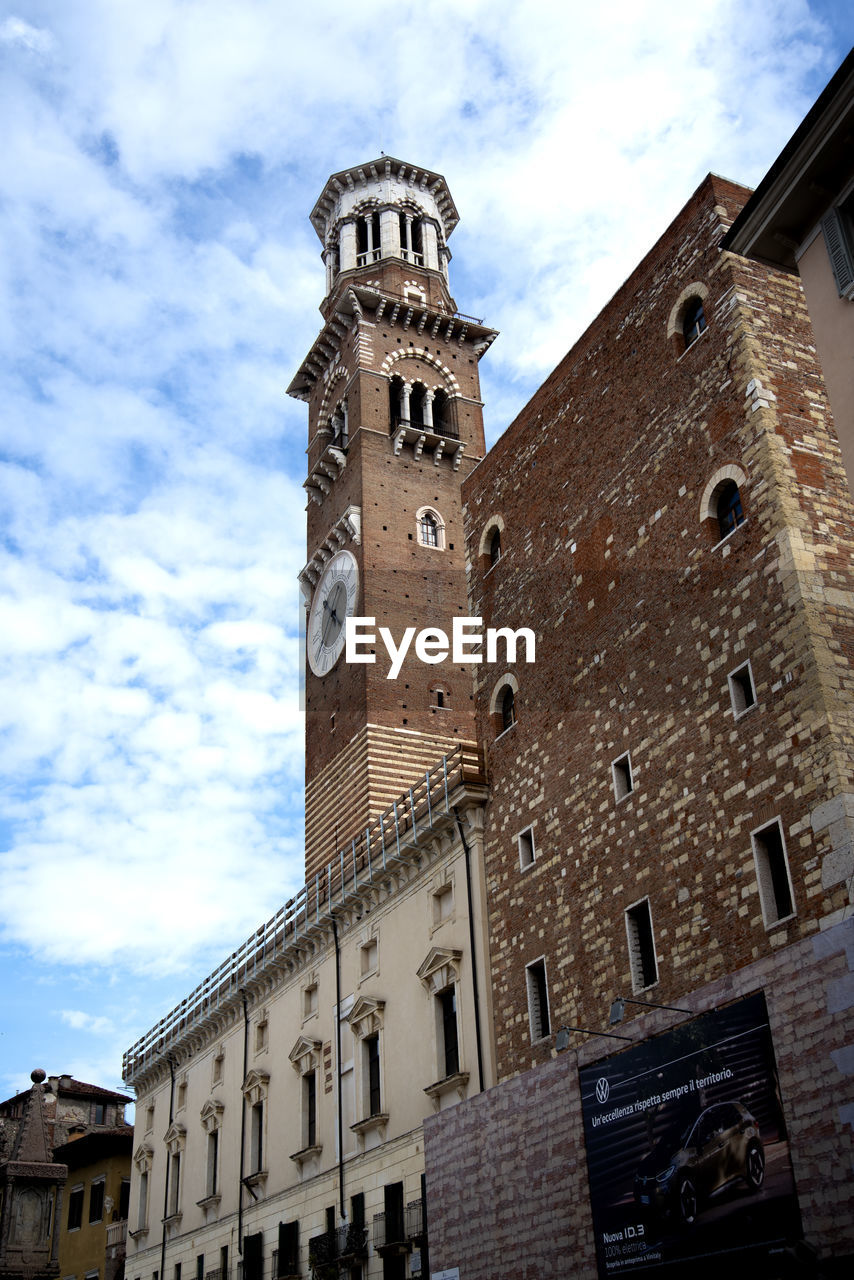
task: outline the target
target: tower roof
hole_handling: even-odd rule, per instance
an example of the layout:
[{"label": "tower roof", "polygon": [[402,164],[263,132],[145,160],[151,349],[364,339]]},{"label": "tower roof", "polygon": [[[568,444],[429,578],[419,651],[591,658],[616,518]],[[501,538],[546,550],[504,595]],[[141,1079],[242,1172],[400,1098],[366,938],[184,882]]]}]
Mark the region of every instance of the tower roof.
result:
[{"label": "tower roof", "polygon": [[459,215],[443,175],[410,164],[390,156],[381,155],[378,159],[343,170],[330,176],[310,215],[310,219],[321,241],[325,243],[327,228],[343,196],[364,190],[367,195],[369,188],[390,180],[407,185],[414,192],[429,192],[442,219],[445,235],[449,236],[459,221]]}]

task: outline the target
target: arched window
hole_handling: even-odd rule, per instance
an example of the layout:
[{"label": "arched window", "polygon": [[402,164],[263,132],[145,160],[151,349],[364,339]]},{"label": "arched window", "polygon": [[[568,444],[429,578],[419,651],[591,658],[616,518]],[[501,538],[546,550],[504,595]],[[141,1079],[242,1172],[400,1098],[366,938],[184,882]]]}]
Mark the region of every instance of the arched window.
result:
[{"label": "arched window", "polygon": [[410,395],[410,420],[413,426],[424,426],[424,416],[425,387],[420,383],[414,383]]},{"label": "arched window", "polygon": [[702,298],[695,297],[689,300],[683,316],[682,329],[684,344],[686,349],[695,342],[706,327],[706,322]]},{"label": "arched window", "polygon": [[496,527],[493,532],[488,545],[488,553],[490,566],[495,565],[501,557],[501,531]]},{"label": "arched window", "polygon": [[744,517],[739,488],[733,479],[729,479],[721,485],[716,496],[716,512],[721,538],[725,537],[744,521]]},{"label": "arched window", "polygon": [[438,547],[438,525],[434,516],[430,512],[426,512],[421,518],[419,522],[419,539],[422,545],[434,547]]},{"label": "arched window", "polygon": [[390,428],[393,432],[400,424],[403,418],[403,390],[404,386],[403,379],[399,376],[393,376],[389,385],[389,408]]},{"label": "arched window", "polygon": [[357,266],[363,266],[378,260],[381,256],[380,241],[380,219],[378,211],[363,215],[357,219]]},{"label": "arched window", "polygon": [[436,389],[434,393],[432,410],[433,418],[433,429],[436,434],[449,438],[458,439],[458,433],[453,420],[453,410],[451,402],[446,392],[441,389]]},{"label": "arched window", "polygon": [[517,716],[516,699],[518,694],[518,682],[512,673],[505,673],[494,687],[490,702],[490,713],[493,729],[497,736],[502,734],[512,727],[516,722]]},{"label": "arched window", "polygon": [[418,543],[422,546],[435,549],[443,550],[445,545],[445,527],[443,519],[436,509],[422,506],[416,513],[416,527]]},{"label": "arched window", "polygon": [[399,216],[400,222],[400,233],[401,257],[418,265],[423,265],[423,242],[421,217],[401,212]]}]

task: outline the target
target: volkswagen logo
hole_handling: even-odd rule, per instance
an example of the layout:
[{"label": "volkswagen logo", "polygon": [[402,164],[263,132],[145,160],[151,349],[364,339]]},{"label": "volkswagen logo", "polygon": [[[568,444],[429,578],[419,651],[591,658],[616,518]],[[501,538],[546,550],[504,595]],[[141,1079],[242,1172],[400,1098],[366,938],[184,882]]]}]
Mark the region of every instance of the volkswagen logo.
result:
[{"label": "volkswagen logo", "polygon": [[596,1087],[596,1098],[600,1104],[605,1104],[609,1098],[610,1087],[607,1078],[602,1077],[597,1080]]}]

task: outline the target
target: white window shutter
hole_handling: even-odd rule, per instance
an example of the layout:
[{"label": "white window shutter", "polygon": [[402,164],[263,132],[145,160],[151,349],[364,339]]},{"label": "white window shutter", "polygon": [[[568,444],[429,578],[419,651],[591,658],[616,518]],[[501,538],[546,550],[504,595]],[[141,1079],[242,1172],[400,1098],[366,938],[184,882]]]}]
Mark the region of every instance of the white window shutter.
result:
[{"label": "white window shutter", "polygon": [[840,296],[847,296],[854,284],[854,265],[838,210],[833,210],[828,212],[820,223]]}]

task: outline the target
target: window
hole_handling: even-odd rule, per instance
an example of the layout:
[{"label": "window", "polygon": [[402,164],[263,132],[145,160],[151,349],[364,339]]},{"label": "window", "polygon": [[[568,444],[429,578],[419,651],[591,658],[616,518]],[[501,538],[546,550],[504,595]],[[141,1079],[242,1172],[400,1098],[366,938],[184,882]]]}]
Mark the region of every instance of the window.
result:
[{"label": "window", "polygon": [[107,1122],[107,1106],[103,1103],[95,1103],[93,1106],[93,1123],[96,1125],[105,1125]]},{"label": "window", "polygon": [[633,990],[638,991],[655,984],[658,978],[649,899],[645,899],[626,910],[626,928]]},{"label": "window", "polygon": [[729,479],[722,484],[716,496],[716,512],[721,540],[725,537],[744,521],[744,517],[739,489],[734,480]]},{"label": "window", "polygon": [[130,1197],[130,1178],[122,1177],[120,1185],[120,1191],[118,1211],[118,1221],[127,1221],[129,1217]]},{"label": "window", "polygon": [[243,1236],[243,1280],[263,1280],[263,1232],[259,1232],[250,1236]]},{"label": "window", "polygon": [[634,788],[630,756],[628,752],[611,763],[615,799],[618,802],[630,795]]},{"label": "window", "polygon": [[452,884],[446,884],[433,895],[433,924],[435,928],[452,917],[454,908],[454,893]]},{"label": "window", "polygon": [[99,1222],[103,1219],[105,1188],[105,1180],[102,1178],[91,1184],[89,1202],[89,1224]]},{"label": "window", "polygon": [[299,1272],[299,1222],[295,1220],[288,1222],[280,1222],[278,1226],[278,1237],[277,1266],[276,1271],[277,1277],[296,1276]]},{"label": "window", "polygon": [[221,1048],[213,1059],[212,1068],[212,1084],[215,1085],[221,1083],[223,1078],[224,1052]]},{"label": "window", "polygon": [[423,546],[438,547],[438,525],[436,519],[430,512],[426,512],[421,518],[419,522],[419,540]]},{"label": "window", "polygon": [[357,219],[357,266],[363,266],[378,260],[381,256],[380,241],[380,218],[378,212],[365,214]]},{"label": "window", "polygon": [[253,1104],[251,1112],[250,1147],[250,1173],[260,1172],[263,1168],[264,1104],[263,1099]]},{"label": "window", "polygon": [[456,999],[456,987],[454,986],[440,993],[437,998],[439,1004],[444,1058],[444,1076],[450,1076],[459,1072],[459,1050]]},{"label": "window", "polygon": [[204,1254],[199,1254],[196,1259],[196,1280],[204,1280]]},{"label": "window", "polygon": [[518,682],[513,674],[507,673],[499,679],[493,689],[490,705],[490,714],[495,734],[499,736],[514,725],[517,719],[516,708],[516,695],[518,691]]},{"label": "window", "polygon": [[520,833],[517,838],[518,844],[520,867],[523,870],[534,863],[535,859],[535,850],[533,828],[529,827]]},{"label": "window", "polygon": [[851,298],[854,287],[854,196],[850,196],[842,204],[828,212],[821,221],[821,228],[830,260],[838,292],[841,297]]},{"label": "window", "polygon": [[219,1129],[214,1129],[207,1134],[206,1184],[206,1197],[215,1196],[218,1192]]},{"label": "window", "polygon": [[728,680],[732,706],[735,719],[739,717],[756,705],[756,696],[750,663],[749,661],[729,674]]},{"label": "window", "polygon": [[176,1151],[171,1154],[169,1162],[169,1183],[168,1206],[168,1215],[173,1216],[179,1213],[180,1205],[181,1151]]},{"label": "window", "polygon": [[775,821],[752,833],[752,839],[759,891],[764,922],[767,928],[795,914],[793,895],[783,834],[779,820]]},{"label": "window", "polygon": [[545,960],[541,959],[527,966],[526,973],[529,1018],[531,1039],[536,1041],[550,1035],[550,1023]]},{"label": "window", "polygon": [[229,1272],[228,1264],[229,1258],[229,1249],[227,1244],[220,1247],[220,1273],[219,1280],[227,1280]]},{"label": "window", "polygon": [[363,1043],[363,1050],[365,1062],[365,1076],[367,1089],[368,1117],[382,1114],[380,1079],[379,1033],[368,1036]]},{"label": "window", "polygon": [[173,1280],[181,1280],[181,1274],[182,1266],[181,1262],[177,1262],[174,1264],[173,1275]]},{"label": "window", "polygon": [[144,1230],[147,1225],[148,1191],[149,1177],[147,1169],[140,1172],[138,1195],[138,1209],[137,1230]]},{"label": "window", "polygon": [[155,1109],[153,1104],[146,1107],[145,1116],[145,1132],[147,1133],[152,1131],[154,1126]]},{"label": "window", "polygon": [[375,938],[362,946],[360,953],[360,964],[361,974],[363,977],[376,972],[378,965],[378,940]]},{"label": "window", "polygon": [[501,533],[499,529],[495,527],[488,544],[488,556],[490,567],[495,565],[501,557]]},{"label": "window", "polygon": [[317,1138],[316,1125],[317,1119],[316,1096],[316,1071],[310,1071],[302,1077],[304,1120],[304,1147],[315,1147]]},{"label": "window", "polygon": [[303,1015],[305,1019],[313,1016],[317,1013],[318,1007],[318,988],[317,983],[313,983],[304,989],[303,1000]]},{"label": "window", "polygon": [[178,1085],[176,1099],[176,1110],[181,1110],[186,1106],[187,1094],[187,1085],[186,1081],[181,1081]]},{"label": "window", "polygon": [[505,731],[515,724],[516,720],[515,703],[515,693],[511,685],[506,685],[502,693],[500,704],[501,730]]},{"label": "window", "polygon": [[695,342],[706,327],[706,322],[702,299],[697,297],[690,300],[687,305],[683,316],[682,329],[684,344],[686,349]]},{"label": "window", "polygon": [[262,1015],[257,1024],[255,1030],[255,1049],[256,1053],[266,1050],[268,1042],[268,1024],[266,1016]]},{"label": "window", "polygon": [[401,212],[399,216],[401,252],[403,258],[418,265],[423,265],[423,247],[421,219],[409,213]]},{"label": "window", "polygon": [[68,1208],[67,1229],[70,1231],[79,1229],[82,1224],[84,1192],[84,1187],[81,1185],[73,1188],[69,1194]]},{"label": "window", "polygon": [[403,1242],[405,1238],[404,1223],[404,1187],[402,1181],[394,1184],[387,1184],[384,1189],[385,1231],[385,1244]]}]

